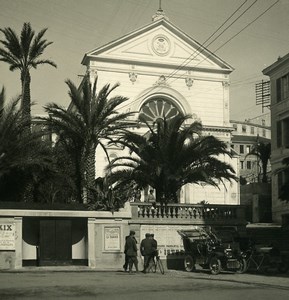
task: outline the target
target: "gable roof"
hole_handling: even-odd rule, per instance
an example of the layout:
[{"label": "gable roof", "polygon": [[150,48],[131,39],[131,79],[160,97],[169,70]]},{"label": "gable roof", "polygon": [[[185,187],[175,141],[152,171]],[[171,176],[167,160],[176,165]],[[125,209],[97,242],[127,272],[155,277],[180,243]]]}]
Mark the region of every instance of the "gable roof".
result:
[{"label": "gable roof", "polygon": [[[184,69],[198,69],[202,70],[206,69],[217,72],[230,73],[234,70],[230,65],[204,47],[166,19],[162,18],[146,25],[111,42],[87,52],[82,59],[82,64],[88,65],[90,60],[99,61],[119,62],[132,64],[155,65],[161,65],[174,68],[180,65],[184,65]],[[156,52],[153,45],[157,37],[164,37],[170,50],[166,54]]]}]

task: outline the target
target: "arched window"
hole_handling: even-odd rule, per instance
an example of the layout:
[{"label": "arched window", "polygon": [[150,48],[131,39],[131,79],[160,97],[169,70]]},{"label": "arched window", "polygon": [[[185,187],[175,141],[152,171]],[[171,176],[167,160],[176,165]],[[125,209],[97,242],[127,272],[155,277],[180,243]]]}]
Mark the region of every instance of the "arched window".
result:
[{"label": "arched window", "polygon": [[154,122],[159,119],[163,119],[165,118],[167,120],[171,119],[180,114],[180,112],[176,105],[171,101],[167,99],[163,98],[153,98],[144,103],[140,110],[139,117],[142,120],[144,120],[148,122]]}]

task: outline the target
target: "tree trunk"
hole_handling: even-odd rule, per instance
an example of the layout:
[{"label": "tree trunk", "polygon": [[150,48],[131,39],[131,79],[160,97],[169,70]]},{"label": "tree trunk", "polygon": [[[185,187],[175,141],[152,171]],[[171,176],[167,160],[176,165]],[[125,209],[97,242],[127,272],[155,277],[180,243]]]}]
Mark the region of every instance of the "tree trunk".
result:
[{"label": "tree trunk", "polygon": [[86,165],[86,177],[87,195],[87,201],[90,202],[93,200],[93,194],[92,189],[94,188],[95,176],[95,156],[96,148],[93,144],[91,147],[90,145],[89,151],[87,156]]},{"label": "tree trunk", "polygon": [[29,70],[23,70],[21,73],[22,92],[21,99],[22,118],[25,123],[27,127],[28,128],[24,131],[26,132],[30,132],[31,128],[31,105],[30,86],[31,79],[30,75]]},{"label": "tree trunk", "polygon": [[267,162],[262,162],[262,169],[263,173],[262,180],[263,183],[267,183],[268,179],[267,181]]},{"label": "tree trunk", "polygon": [[79,203],[83,203],[83,184],[82,186],[83,180],[83,174],[81,165],[81,161],[78,156],[77,153],[74,158],[75,164],[75,181],[77,192],[76,190],[77,195],[76,195],[78,204]]}]

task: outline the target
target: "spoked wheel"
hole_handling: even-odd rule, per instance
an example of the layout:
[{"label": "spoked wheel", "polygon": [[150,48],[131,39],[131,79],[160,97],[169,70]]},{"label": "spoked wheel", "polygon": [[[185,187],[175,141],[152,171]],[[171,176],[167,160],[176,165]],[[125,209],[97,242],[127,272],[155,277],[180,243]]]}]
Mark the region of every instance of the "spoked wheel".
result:
[{"label": "spoked wheel", "polygon": [[147,267],[147,272],[157,273],[156,272],[156,264],[154,260],[152,259],[149,264],[148,269]]},{"label": "spoked wheel", "polygon": [[163,273],[164,275],[164,268],[161,260],[159,259],[158,258],[156,263],[162,275]]},{"label": "spoked wheel", "polygon": [[236,271],[236,273],[241,274],[246,272],[248,268],[247,267],[247,263],[246,259],[242,258],[241,258],[239,259],[238,260],[239,264],[239,268]]},{"label": "spoked wheel", "polygon": [[187,272],[191,272],[195,270],[195,263],[193,257],[189,255],[187,255],[184,260],[184,265],[185,269]]},{"label": "spoked wheel", "polygon": [[210,260],[210,262],[209,266],[211,273],[211,274],[216,275],[220,273],[222,268],[221,267],[221,262],[218,258],[214,257]]},{"label": "spoked wheel", "polygon": [[282,262],[284,263],[280,263],[278,266],[278,272],[284,274],[285,272],[286,274],[289,268],[289,266],[287,262]]}]

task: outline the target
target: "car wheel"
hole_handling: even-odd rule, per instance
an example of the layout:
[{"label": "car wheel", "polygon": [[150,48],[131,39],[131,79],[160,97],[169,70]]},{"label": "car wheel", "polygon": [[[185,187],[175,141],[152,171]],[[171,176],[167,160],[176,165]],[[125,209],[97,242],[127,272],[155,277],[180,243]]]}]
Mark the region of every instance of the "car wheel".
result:
[{"label": "car wheel", "polygon": [[220,273],[222,268],[221,267],[221,262],[218,258],[214,257],[210,260],[210,262],[209,266],[211,273],[211,274],[216,275]]},{"label": "car wheel", "polygon": [[279,273],[283,273],[281,274],[287,273],[288,269],[289,269],[288,264],[289,263],[284,262],[282,264],[281,262],[278,266],[278,269]]},{"label": "car wheel", "polygon": [[195,263],[193,257],[189,255],[187,255],[184,260],[184,263],[185,269],[187,272],[191,272],[195,270]]},{"label": "car wheel", "polygon": [[237,273],[241,274],[246,272],[247,270],[247,263],[245,259],[243,258],[239,258],[241,259],[238,259],[239,264],[239,268],[236,270],[236,274]]}]

